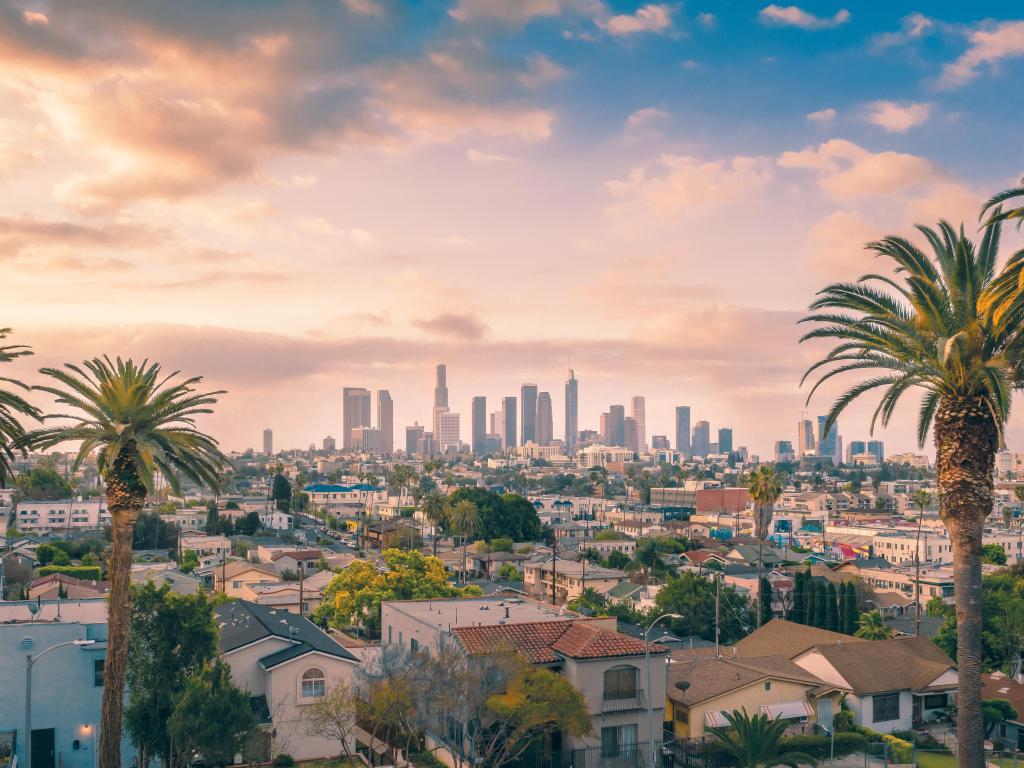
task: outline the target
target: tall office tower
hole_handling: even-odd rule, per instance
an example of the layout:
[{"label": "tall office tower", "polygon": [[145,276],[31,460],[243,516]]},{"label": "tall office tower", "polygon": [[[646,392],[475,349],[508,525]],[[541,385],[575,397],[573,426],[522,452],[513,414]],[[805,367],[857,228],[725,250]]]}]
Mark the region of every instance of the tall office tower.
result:
[{"label": "tall office tower", "polygon": [[[503,434],[503,418],[501,409],[489,414],[489,433],[497,435],[501,438]],[[502,444],[504,442],[502,437]]]},{"label": "tall office tower", "polygon": [[630,401],[631,411],[630,415],[636,423],[637,437],[637,443],[636,452],[640,453],[647,450],[646,436],[645,401],[644,396],[633,396]]},{"label": "tall office tower", "polygon": [[380,429],[369,427],[357,427],[352,430],[352,448],[357,451],[376,454],[382,453],[381,440],[382,438]]},{"label": "tall office tower", "polygon": [[383,454],[390,454],[394,452],[394,432],[393,401],[388,390],[377,390],[377,426],[380,431],[380,449]]},{"label": "tall office tower", "polygon": [[823,434],[825,424],[827,420],[827,416],[819,416],[817,434],[818,434],[817,453],[819,456],[832,458],[834,464],[838,465],[842,462],[841,450],[841,446],[838,433],[838,422],[834,422],[827,434]]},{"label": "tall office tower", "polygon": [[486,451],[487,420],[486,405],[486,396],[475,396],[472,401],[471,418],[471,449],[473,454],[477,456],[485,455]]},{"label": "tall office tower", "polygon": [[273,434],[272,429],[267,428],[263,430],[263,453],[269,456],[273,454]]},{"label": "tall office tower", "polygon": [[514,450],[517,445],[517,399],[514,395],[502,399],[502,428],[503,450],[510,451]]},{"label": "tall office tower", "polygon": [[652,448],[656,450],[670,450],[670,443],[668,437],[664,435],[654,435],[652,438]]},{"label": "tall office tower", "polygon": [[694,427],[691,445],[692,455],[696,457],[702,457],[707,456],[710,448],[710,424],[706,421],[698,421]]},{"label": "tall office tower", "polygon": [[809,453],[815,453],[817,449],[814,433],[814,427],[811,420],[804,419],[798,422],[797,451],[797,456],[801,457]]},{"label": "tall office tower", "polygon": [[424,436],[425,432],[425,428],[417,423],[413,423],[415,425],[406,427],[406,442],[405,449],[407,454],[416,454],[420,448],[420,443]]},{"label": "tall office tower", "polygon": [[777,462],[790,462],[794,460],[795,454],[792,442],[788,441],[777,441],[775,444],[775,456],[774,460]]},{"label": "tall office tower", "polygon": [[325,452],[332,452],[336,450],[336,442],[334,438],[330,436],[328,436],[323,439],[322,444],[322,450]]},{"label": "tall office tower", "polygon": [[574,375],[574,371],[569,369],[569,378],[565,384],[565,426],[564,441],[567,455],[574,455],[578,437],[578,381]]},{"label": "tall office tower", "polygon": [[521,435],[520,443],[525,444],[531,441],[536,443],[536,413],[538,388],[536,384],[525,383],[521,388],[521,415],[520,419]]},{"label": "tall office tower", "polygon": [[623,424],[623,446],[631,450],[635,453],[640,453],[639,438],[639,429],[637,421],[632,417],[624,417]]},{"label": "tall office tower", "polygon": [[448,406],[443,406],[435,405],[432,410],[432,425],[433,433],[435,436],[439,435],[441,416],[449,411]]},{"label": "tall office tower", "polygon": [[884,442],[879,440],[872,440],[867,442],[866,451],[874,455],[880,465],[884,462],[885,457]]},{"label": "tall office tower", "polygon": [[449,404],[448,399],[448,390],[446,384],[446,364],[438,364],[436,368],[436,381],[434,397],[434,406],[447,408]]},{"label": "tall office tower", "polygon": [[718,431],[718,452],[721,454],[730,454],[733,450],[733,432],[731,428],[720,428]]},{"label": "tall office tower", "polygon": [[536,442],[542,446],[546,446],[550,445],[553,439],[553,414],[550,393],[543,391],[538,394],[536,413]]},{"label": "tall office tower", "polygon": [[863,441],[852,440],[845,447],[845,463],[852,465],[854,462],[853,457],[859,454],[863,454],[867,452],[866,443]]},{"label": "tall office tower", "polygon": [[617,446],[625,446],[625,434],[624,430],[625,410],[624,406],[620,405],[611,405],[609,409],[612,445]]},{"label": "tall office tower", "polygon": [[352,431],[357,427],[371,427],[371,394],[369,390],[361,387],[344,387],[343,392],[343,432],[342,443],[345,450],[353,447]]},{"label": "tall office tower", "polygon": [[460,418],[459,414],[446,411],[440,415],[439,431],[435,436],[438,448],[442,453],[453,452],[457,452],[460,446]]},{"label": "tall office tower", "polygon": [[675,443],[676,449],[682,457],[687,458],[692,457],[691,434],[691,429],[690,425],[691,417],[689,406],[677,406],[675,410],[675,427],[676,425]]}]

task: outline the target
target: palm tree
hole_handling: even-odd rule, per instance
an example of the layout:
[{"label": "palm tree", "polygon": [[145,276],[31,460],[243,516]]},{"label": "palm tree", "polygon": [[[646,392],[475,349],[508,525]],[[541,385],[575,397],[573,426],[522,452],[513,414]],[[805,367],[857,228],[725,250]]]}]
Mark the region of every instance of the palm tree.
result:
[{"label": "palm tree", "polygon": [[[14,446],[24,437],[24,430],[17,417],[24,416],[37,420],[41,417],[41,412],[19,395],[0,386],[0,487],[5,487],[8,479],[12,474],[12,463],[14,459]],[[0,345],[0,363],[11,362],[17,358],[34,354],[30,348],[24,345]],[[0,377],[0,382],[8,384],[26,391],[30,389],[26,384],[8,377]],[[6,339],[12,330],[8,328],[2,328],[0,332],[0,340]]]},{"label": "palm tree", "polygon": [[[758,541],[758,584],[761,584],[763,565],[763,546],[769,531],[774,504],[782,494],[782,484],[781,479],[772,466],[763,465],[746,477],[746,485],[749,493],[754,502],[754,514],[755,536]],[[757,626],[760,627],[762,612],[759,607],[757,614]],[[759,586],[759,603],[761,598]]]},{"label": "palm tree", "polygon": [[858,628],[854,634],[857,637],[868,640],[881,640],[893,638],[893,630],[884,623],[884,619],[881,613],[877,610],[861,613],[858,622]]},{"label": "palm tree", "polygon": [[931,502],[931,496],[925,489],[919,489],[913,494],[912,502],[918,509],[918,521],[915,551],[915,607],[916,615],[915,620],[916,636],[920,637],[921,619],[920,567],[920,541],[924,512]]},{"label": "palm tree", "polygon": [[200,376],[171,383],[177,372],[164,376],[159,364],[103,357],[85,361],[82,367],[67,363],[62,369],[44,368],[40,372],[56,381],[54,385],[36,387],[56,398],[57,405],[70,407],[76,412],[45,417],[71,421],[69,425],[37,429],[24,435],[23,444],[44,450],[70,441],[81,443],[75,462],[76,469],[88,455],[95,454],[113,524],[111,555],[109,561],[108,646],[105,659],[102,721],[99,754],[101,768],[119,768],[123,698],[130,630],[130,576],[133,530],[147,495],[154,492],[157,475],[161,475],[176,493],[180,493],[180,477],[217,490],[226,460],[214,439],[195,429],[195,417],[210,413],[221,391],[201,393],[196,389]]},{"label": "palm tree", "polygon": [[796,752],[781,753],[779,742],[789,725],[788,721],[770,718],[765,714],[750,715],[744,709],[722,713],[730,726],[708,727],[707,732],[714,736],[723,749],[731,758],[731,763],[739,768],[768,768],[772,766],[790,766],[794,768],[802,764],[815,764],[815,759],[808,755]]},{"label": "palm tree", "polygon": [[447,495],[434,491],[427,494],[422,501],[422,511],[424,515],[434,528],[433,545],[433,554],[436,558],[438,554],[439,533],[442,525],[449,520],[450,508]]},{"label": "palm tree", "polygon": [[945,221],[935,228],[918,227],[930,245],[931,256],[903,237],[889,236],[866,247],[895,261],[895,278],[871,273],[854,282],[829,285],[819,293],[806,320],[819,325],[802,339],[833,339],[836,346],[804,375],[818,377],[811,394],[825,381],[843,372],[873,371],[836,400],[822,428],[828,431],[845,408],[865,392],[886,388],[871,423],[887,425],[902,394],[914,387],[924,390],[916,434],[922,447],[931,427],[936,445],[940,515],[949,532],[953,548],[958,642],[958,757],[962,766],[980,768],[984,765],[983,726],[980,702],[981,640],[981,544],[984,522],[993,509],[993,475],[995,452],[1002,443],[1002,431],[1010,410],[1012,388],[1024,380],[1024,292],[1020,287],[1024,274],[1024,252],[1013,255],[996,271],[1001,223],[987,225],[979,248]]},{"label": "palm tree", "polygon": [[[1010,220],[1017,220],[1019,228],[1024,222],[1024,178],[1019,186],[1010,188],[989,198],[983,205],[980,218],[984,218],[985,214],[989,212],[989,218],[986,223],[990,224]],[[1001,207],[1005,201],[1019,199],[1021,206],[1008,208],[1004,211]]]},{"label": "palm tree", "polygon": [[462,543],[463,551],[462,570],[463,584],[466,580],[466,568],[467,546],[469,538],[476,532],[480,521],[479,511],[475,503],[463,499],[453,506],[450,512],[450,521],[454,529],[459,532]]}]

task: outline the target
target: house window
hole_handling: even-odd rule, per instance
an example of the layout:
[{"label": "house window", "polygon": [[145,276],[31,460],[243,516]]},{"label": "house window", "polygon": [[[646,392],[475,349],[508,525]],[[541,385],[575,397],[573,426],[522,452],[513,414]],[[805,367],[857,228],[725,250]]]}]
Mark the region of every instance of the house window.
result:
[{"label": "house window", "polygon": [[638,672],[637,668],[630,666],[623,666],[606,670],[604,674],[604,700],[631,698],[637,696],[637,686]]},{"label": "house window", "polygon": [[301,694],[302,698],[319,698],[325,696],[326,690],[326,685],[324,673],[319,668],[312,668],[303,673],[301,684]]},{"label": "house window", "polygon": [[102,687],[104,683],[104,675],[105,659],[95,659],[93,664],[94,668],[94,687]]},{"label": "house window", "polygon": [[766,691],[770,691],[771,689],[771,681],[766,681],[764,684],[764,690]]},{"label": "house window", "polygon": [[948,705],[948,698],[946,694],[934,694],[924,696],[923,707],[925,709],[945,709]]},{"label": "house window", "polygon": [[631,724],[614,727],[606,727],[601,729],[601,758],[611,758],[630,755],[637,752],[637,724]]},{"label": "house window", "polygon": [[410,644],[411,651],[416,652],[417,652],[419,648],[419,644],[418,640],[414,639],[411,639]]},{"label": "house window", "polygon": [[899,719],[900,715],[900,693],[891,693],[889,694],[877,695],[873,696],[873,722],[885,722]]},{"label": "house window", "polygon": [[689,710],[681,705],[673,704],[673,715],[675,722],[682,724],[689,724]]}]

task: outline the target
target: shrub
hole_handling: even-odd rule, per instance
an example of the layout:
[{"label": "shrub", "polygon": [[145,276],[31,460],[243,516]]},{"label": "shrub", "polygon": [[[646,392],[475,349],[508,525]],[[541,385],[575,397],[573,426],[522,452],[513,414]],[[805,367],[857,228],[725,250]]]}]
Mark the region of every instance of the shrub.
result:
[{"label": "shrub", "polygon": [[852,712],[848,710],[842,710],[834,715],[833,725],[837,733],[844,733],[854,731],[854,716]]},{"label": "shrub", "polygon": [[[782,752],[800,752],[819,759],[824,759],[830,756],[832,745],[830,737],[818,734],[795,735],[780,740],[780,748]],[[855,733],[842,733],[836,732],[834,742],[835,756],[842,756],[865,750],[868,741],[865,736]]]},{"label": "shrub", "polygon": [[67,575],[75,578],[98,581],[101,580],[101,568],[98,566],[45,565],[39,569],[39,576],[44,576],[56,573]]},{"label": "shrub", "polygon": [[409,761],[417,768],[445,768],[445,765],[429,751],[414,751],[408,754]]},{"label": "shrub", "polygon": [[890,734],[883,734],[882,741],[887,745],[890,758],[893,763],[911,763],[913,754],[913,744]]},{"label": "shrub", "polygon": [[295,760],[290,754],[284,753],[279,753],[273,760],[272,765],[276,768],[289,768],[295,765]]}]

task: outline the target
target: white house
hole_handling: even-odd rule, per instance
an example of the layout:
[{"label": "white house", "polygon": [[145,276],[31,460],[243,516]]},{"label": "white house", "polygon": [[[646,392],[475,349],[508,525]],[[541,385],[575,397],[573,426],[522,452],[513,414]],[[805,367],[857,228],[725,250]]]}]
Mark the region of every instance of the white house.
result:
[{"label": "white house", "polygon": [[100,529],[111,521],[105,498],[85,499],[79,497],[75,499],[32,501],[23,501],[18,503],[15,510],[15,525],[19,531],[49,531],[65,529]]}]

